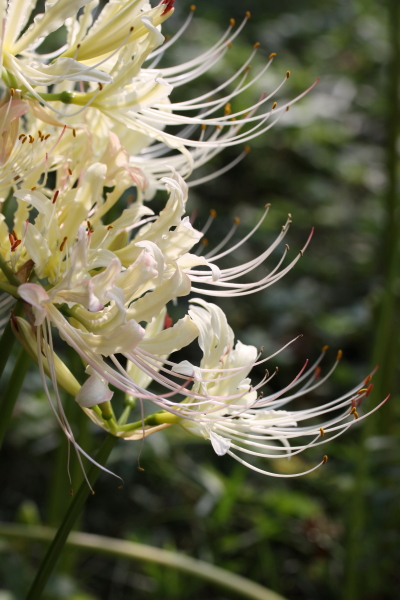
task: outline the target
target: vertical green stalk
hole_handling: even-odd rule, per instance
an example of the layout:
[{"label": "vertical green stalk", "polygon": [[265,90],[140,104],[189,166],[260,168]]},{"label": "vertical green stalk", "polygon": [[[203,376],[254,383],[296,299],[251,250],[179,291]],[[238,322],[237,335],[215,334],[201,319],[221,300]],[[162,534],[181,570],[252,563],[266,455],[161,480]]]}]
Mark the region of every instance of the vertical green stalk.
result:
[{"label": "vertical green stalk", "polygon": [[[0,342],[0,379],[2,375],[5,367],[7,363],[13,347],[14,343],[16,339],[11,327],[11,320],[9,320],[1,337]],[[23,312],[22,304],[19,300],[15,306],[13,311],[16,316],[21,316]]]},{"label": "vertical green stalk", "polygon": [[[346,577],[343,600],[358,600],[363,597],[367,585],[361,564],[364,550],[363,541],[366,524],[365,498],[367,493],[368,471],[368,456],[365,446],[365,442],[368,436],[375,432],[388,435],[393,430],[396,412],[396,400],[399,394],[397,377],[399,341],[400,305],[398,286],[400,271],[400,209],[397,142],[400,134],[400,2],[396,0],[387,0],[388,30],[392,50],[390,63],[388,67],[386,167],[388,182],[386,201],[386,220],[385,229],[382,233],[384,281],[384,290],[375,325],[376,336],[372,357],[373,368],[377,363],[381,365],[374,378],[374,397],[378,402],[391,393],[393,398],[372,418],[364,422],[358,446],[355,450],[357,465],[355,487],[351,498],[348,528],[348,540],[346,562]],[[379,579],[380,575],[377,571],[373,576]]]},{"label": "vertical green stalk", "polygon": [[14,407],[22,386],[31,359],[30,358],[23,348],[21,348],[16,361],[14,368],[7,385],[0,403],[0,449],[9,425]]},{"label": "vertical green stalk", "polygon": [[[79,488],[78,491],[72,499],[71,504],[61,524],[53,541],[48,549],[33,583],[27,596],[26,600],[39,600],[49,578],[56,564],[65,545],[67,538],[80,514],[90,493],[90,489],[85,480]],[[108,434],[98,452],[95,459],[98,464],[103,466],[106,462],[118,438]],[[93,486],[100,472],[100,468],[92,464],[87,474],[88,479]]]}]

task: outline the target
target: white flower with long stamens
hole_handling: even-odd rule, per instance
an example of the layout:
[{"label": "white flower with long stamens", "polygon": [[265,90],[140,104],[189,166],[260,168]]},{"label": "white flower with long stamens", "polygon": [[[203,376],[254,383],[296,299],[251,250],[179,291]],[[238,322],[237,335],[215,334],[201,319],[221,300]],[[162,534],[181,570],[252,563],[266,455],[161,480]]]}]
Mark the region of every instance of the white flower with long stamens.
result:
[{"label": "white flower with long stamens", "polygon": [[[205,411],[203,422],[200,418],[181,423],[185,428],[195,434],[209,439],[216,453],[221,456],[227,454],[251,469],[267,475],[282,477],[291,477],[311,472],[326,462],[326,455],[317,466],[298,474],[277,474],[260,468],[244,459],[238,454],[271,459],[283,457],[290,458],[309,448],[318,446],[337,437],[349,429],[356,421],[364,418],[379,408],[385,401],[363,416],[359,416],[357,409],[372,390],[371,376],[344,395],[323,405],[301,410],[281,410],[288,404],[318,388],[332,373],[341,359],[340,351],[332,369],[322,378],[319,365],[325,354],[327,346],[313,365],[304,367],[295,380],[282,391],[265,395],[253,392],[250,379],[246,378],[251,365],[259,364],[257,349],[237,342],[235,348],[233,334],[222,311],[216,306],[200,300],[194,300],[189,314],[199,328],[199,344],[203,352],[203,359],[195,374],[202,381],[193,387],[201,388],[212,397],[224,394],[227,398],[239,390],[247,391],[239,401],[227,402],[225,406],[213,414],[212,419]],[[186,373],[190,366],[182,363],[176,370]],[[242,369],[247,363],[248,369]]]}]

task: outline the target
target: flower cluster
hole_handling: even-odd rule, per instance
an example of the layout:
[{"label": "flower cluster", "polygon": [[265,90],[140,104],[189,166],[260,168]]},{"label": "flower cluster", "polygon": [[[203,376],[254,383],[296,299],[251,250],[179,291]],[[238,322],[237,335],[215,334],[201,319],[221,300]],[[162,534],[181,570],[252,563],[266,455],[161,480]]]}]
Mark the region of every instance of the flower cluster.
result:
[{"label": "flower cluster", "polygon": [[[12,196],[16,207],[11,228],[0,218],[0,288],[4,293],[0,303],[5,322],[16,299],[26,316],[12,316],[13,332],[39,366],[44,388],[61,428],[80,456],[86,452],[77,444],[63,408],[58,388],[68,391],[93,421],[115,436],[137,440],[175,423],[209,440],[218,455],[227,454],[259,472],[267,472],[243,460],[236,452],[264,458],[292,455],[344,432],[359,416],[356,409],[371,390],[370,378],[347,394],[323,406],[298,411],[282,410],[289,402],[313,390],[329,376],[319,377],[321,356],[313,366],[306,366],[284,390],[265,396],[262,389],[274,375],[268,373],[255,384],[248,376],[253,367],[269,361],[254,347],[237,342],[221,308],[200,298],[191,298],[188,313],[174,324],[166,311],[169,303],[192,293],[209,297],[239,297],[267,288],[286,274],[298,262],[308,244],[286,265],[287,244],[279,261],[263,278],[249,282],[246,276],[267,260],[283,240],[291,224],[290,215],[272,245],[251,261],[224,269],[219,262],[242,246],[264,221],[270,206],[266,206],[259,222],[240,242],[229,245],[238,224],[206,254],[201,253],[201,240],[216,214],[212,211],[203,232],[196,229],[186,213],[189,188],[219,174],[191,180],[191,174],[225,148],[245,143],[272,127],[301,96],[279,108],[271,99],[289,77],[288,71],[275,91],[264,94],[247,110],[232,111],[234,99],[261,78],[276,56],[272,53],[259,73],[250,77],[248,68],[258,48],[257,43],[241,68],[209,94],[175,104],[170,98],[173,88],[191,82],[223,58],[250,15],[236,29],[233,19],[217,44],[199,56],[173,68],[158,67],[162,55],[190,24],[195,6],[179,32],[165,44],[160,25],[173,13],[173,0],[163,0],[154,8],[144,0],[109,1],[94,20],[98,0],[59,0],[45,3],[45,12],[30,20],[31,0],[10,0],[2,15],[1,51],[2,71],[0,118],[0,198],[3,204]],[[53,349],[54,330],[81,357],[86,367],[87,381],[81,386]],[[204,355],[199,366],[170,360],[170,355],[197,340]],[[41,53],[44,38],[65,25],[65,43],[52,54]],[[145,203],[158,190],[166,190],[169,198],[158,216]],[[114,414],[112,387],[125,392],[125,407],[119,418]],[[128,418],[137,400],[142,405],[142,419],[131,423]],[[157,413],[144,417],[143,403],[156,405]],[[123,200],[133,190],[135,196],[120,209]],[[225,170],[247,154],[247,147]],[[50,378],[54,392],[49,389],[46,375]],[[316,418],[331,414],[327,422]],[[150,383],[157,382],[157,392],[151,389]]]}]

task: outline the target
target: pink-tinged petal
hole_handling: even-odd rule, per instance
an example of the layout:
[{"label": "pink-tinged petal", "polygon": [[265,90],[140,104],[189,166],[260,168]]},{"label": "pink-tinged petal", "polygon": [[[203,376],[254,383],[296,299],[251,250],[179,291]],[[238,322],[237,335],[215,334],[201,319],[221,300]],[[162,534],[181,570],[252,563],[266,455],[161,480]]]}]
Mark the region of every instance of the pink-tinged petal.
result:
[{"label": "pink-tinged petal", "polygon": [[92,374],[89,378],[83,385],[78,392],[75,399],[81,407],[90,408],[103,402],[111,400],[113,393],[109,388],[105,380],[100,377],[96,374]]},{"label": "pink-tinged petal", "polygon": [[33,307],[33,311],[35,315],[35,325],[38,326],[42,324],[46,315],[46,310],[45,306],[50,300],[50,298],[46,291],[39,285],[31,283],[27,283],[19,285],[18,292],[21,298]]}]

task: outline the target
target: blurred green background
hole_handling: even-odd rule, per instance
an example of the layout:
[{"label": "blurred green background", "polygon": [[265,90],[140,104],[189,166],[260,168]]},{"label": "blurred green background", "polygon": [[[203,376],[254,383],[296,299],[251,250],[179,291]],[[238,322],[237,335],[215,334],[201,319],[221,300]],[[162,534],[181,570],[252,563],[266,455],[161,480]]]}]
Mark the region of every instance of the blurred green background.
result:
[{"label": "blurred green background", "polygon": [[[122,491],[109,476],[101,476],[79,527],[84,531],[133,540],[187,553],[253,579],[291,600],[385,600],[400,597],[400,512],[399,393],[398,380],[399,236],[400,230],[398,170],[399,147],[400,11],[397,1],[341,0],[283,0],[279,2],[202,0],[187,34],[165,54],[163,65],[176,64],[214,44],[232,16],[239,22],[247,9],[253,16],[220,65],[191,85],[176,91],[174,98],[193,97],[216,86],[245,61],[256,41],[262,44],[252,67],[256,73],[274,51],[277,56],[264,78],[233,103],[234,110],[245,107],[276,87],[289,68],[291,76],[275,100],[279,102],[295,97],[320,77],[318,85],[286,114],[276,127],[251,143],[252,151],[232,172],[190,191],[188,210],[198,212],[195,226],[202,227],[212,207],[219,215],[208,235],[211,248],[230,228],[234,215],[242,218],[236,239],[246,234],[259,218],[266,202],[273,204],[266,222],[229,264],[256,256],[276,237],[289,212],[294,220],[287,238],[293,259],[314,226],[316,231],[304,257],[284,279],[259,294],[221,303],[239,340],[274,351],[300,333],[304,336],[270,363],[281,368],[274,384],[282,389],[308,359],[315,359],[325,343],[331,346],[324,364],[327,371],[340,347],[345,355],[333,377],[311,400],[316,403],[335,398],[364,379],[376,363],[381,363],[373,393],[363,409],[371,409],[390,392],[391,399],[379,412],[324,448],[331,459],[325,467],[308,476],[289,480],[271,479],[248,470],[228,457],[217,457],[208,443],[174,428],[147,438],[140,458],[144,471],[137,470],[139,443],[119,441],[109,464],[126,482]],[[66,448],[43,394],[37,370],[32,366],[2,453],[0,471],[1,520],[58,525],[70,500],[66,464]],[[233,594],[166,568],[68,551],[47,591],[47,598],[62,598],[219,600],[234,598]],[[22,600],[43,552],[43,545],[0,541],[0,600]],[[86,448],[95,450],[102,437],[71,402],[68,415]],[[320,460],[320,449],[278,464],[258,466],[282,472],[300,471]],[[186,17],[191,2],[181,1],[162,31],[173,34]],[[230,148],[208,165],[196,177],[222,168],[240,153],[240,148]],[[150,205],[159,210],[166,198],[161,194]],[[77,465],[73,463],[75,485],[80,477]],[[70,356],[71,367],[80,370]]]}]

